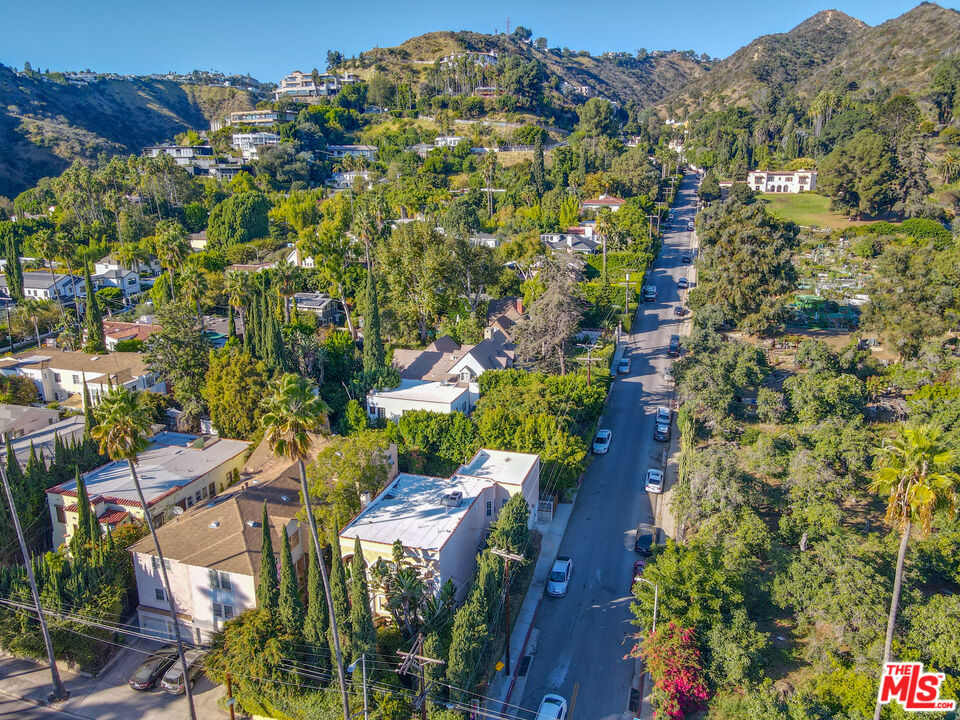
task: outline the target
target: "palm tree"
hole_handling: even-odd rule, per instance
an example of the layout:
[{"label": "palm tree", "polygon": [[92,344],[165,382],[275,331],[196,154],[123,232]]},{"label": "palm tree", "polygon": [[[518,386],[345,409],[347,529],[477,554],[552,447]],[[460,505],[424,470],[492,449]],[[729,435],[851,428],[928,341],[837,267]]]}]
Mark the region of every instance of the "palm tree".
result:
[{"label": "palm tree", "polygon": [[185,230],[179,222],[172,220],[162,220],[157,225],[155,243],[155,253],[160,263],[168,272],[171,294],[171,298],[175,297],[174,271],[179,268],[190,254],[190,248]]},{"label": "palm tree", "polygon": [[943,183],[948,183],[960,177],[960,154],[955,150],[951,150],[941,159],[937,166],[937,170]]},{"label": "palm tree", "polygon": [[15,322],[22,337],[26,338],[32,329],[35,334],[38,347],[41,347],[39,327],[44,326],[46,333],[55,323],[59,314],[52,302],[33,298],[25,298],[15,306]]},{"label": "palm tree", "polygon": [[250,288],[249,276],[245,272],[237,270],[233,270],[226,273],[225,286],[229,304],[239,312],[241,321],[241,328],[246,334],[245,308],[247,307],[247,300],[249,296]]},{"label": "palm tree", "polygon": [[104,395],[94,411],[97,424],[91,431],[92,438],[99,443],[100,453],[108,455],[113,461],[126,460],[157,555],[162,583],[174,629],[174,637],[183,674],[184,684],[191,720],[196,720],[188,669],[184,655],[183,644],[173,596],[161,548],[148,505],[144,496],[136,468],[138,454],[147,448],[149,444],[147,437],[150,433],[152,409],[142,401],[141,396],[120,385]]},{"label": "palm tree", "polygon": [[59,242],[53,230],[48,229],[40,232],[33,241],[42,259],[46,262],[52,281],[52,290],[55,300],[58,304],[61,315],[63,314],[63,305],[57,287],[57,280],[53,266],[53,259],[60,254]]},{"label": "palm tree", "polygon": [[305,512],[308,521],[326,598],[335,650],[335,656],[344,712],[344,720],[349,720],[350,714],[340,642],[328,575],[322,556],[315,518],[312,509],[304,462],[312,442],[310,435],[318,432],[326,434],[329,430],[327,415],[329,408],[318,395],[313,383],[291,372],[282,376],[271,385],[271,392],[264,401],[264,415],[260,418],[266,439],[275,455],[295,460],[298,466]]},{"label": "palm tree", "polygon": [[[902,533],[885,638],[883,663],[889,662],[902,585],[905,555],[912,530],[917,526],[921,535],[929,534],[934,513],[944,507],[955,513],[960,475],[953,470],[957,457],[957,451],[944,445],[941,429],[930,425],[912,422],[899,427],[897,437],[886,441],[878,451],[877,469],[874,474],[871,490],[887,497],[886,520]],[[879,720],[882,705],[878,702],[875,708],[874,720]]]},{"label": "palm tree", "polygon": [[604,209],[598,213],[596,220],[596,233],[601,236],[603,260],[602,263],[602,280],[607,283],[607,242],[614,230],[614,226],[612,218],[612,213],[608,210]]},{"label": "palm tree", "polygon": [[188,301],[194,303],[196,307],[198,321],[202,332],[204,329],[204,320],[202,312],[201,301],[205,294],[207,289],[207,281],[206,276],[202,270],[195,264],[188,264],[183,269],[181,273],[181,288]]},{"label": "palm tree", "polygon": [[77,249],[67,234],[62,231],[58,231],[56,236],[57,246],[57,258],[63,261],[67,266],[69,276],[74,284],[71,289],[73,296],[73,300],[77,324],[81,323],[80,314],[80,304],[77,300],[76,285],[77,280],[74,275],[73,268],[73,262],[76,256]]},{"label": "palm tree", "polygon": [[283,304],[284,321],[289,324],[290,320],[290,315],[288,299],[292,292],[292,285],[296,275],[296,268],[284,258],[277,263],[273,271],[277,282],[277,289]]}]

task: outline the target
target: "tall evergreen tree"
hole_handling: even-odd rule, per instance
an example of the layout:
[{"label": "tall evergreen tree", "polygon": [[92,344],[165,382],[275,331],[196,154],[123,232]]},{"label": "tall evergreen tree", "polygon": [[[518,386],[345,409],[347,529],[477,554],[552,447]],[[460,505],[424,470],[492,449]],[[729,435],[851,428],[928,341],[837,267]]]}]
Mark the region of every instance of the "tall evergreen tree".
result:
[{"label": "tall evergreen tree", "polygon": [[337,536],[333,535],[334,540],[331,544],[332,548],[332,564],[330,576],[331,592],[334,609],[334,613],[338,623],[338,630],[344,653],[344,664],[350,661],[350,649],[353,645],[350,617],[349,596],[345,569],[343,564],[342,555]]},{"label": "tall evergreen tree", "polygon": [[234,313],[233,305],[228,303],[228,338],[236,337],[236,331]]},{"label": "tall evergreen tree", "polygon": [[106,353],[105,337],[101,312],[95,293],[94,294],[89,266],[86,262],[84,268],[84,283],[86,299],[86,319],[85,323],[87,335],[84,350],[89,353]]},{"label": "tall evergreen tree", "polygon": [[314,663],[326,669],[330,667],[330,653],[328,641],[329,623],[328,611],[325,600],[323,587],[317,562],[317,557],[311,538],[310,547],[306,596],[307,604],[303,630],[304,639],[314,648]]},{"label": "tall evergreen tree", "polygon": [[352,563],[351,604],[350,619],[353,633],[350,648],[354,659],[365,653],[370,658],[375,654],[377,647],[377,638],[370,608],[367,579],[367,566],[363,555],[359,536],[355,541],[354,555]]},{"label": "tall evergreen tree", "polygon": [[264,501],[262,515],[261,526],[263,534],[261,553],[261,562],[259,578],[259,584],[256,591],[257,607],[263,609],[276,610],[278,603],[278,579],[267,510],[267,505]]},{"label": "tall evergreen tree", "polygon": [[4,273],[7,281],[9,297],[18,303],[24,299],[23,284],[23,272],[20,260],[18,244],[16,240],[12,237],[8,237],[5,244],[5,262]]},{"label": "tall evergreen tree", "polygon": [[280,524],[279,529],[281,537],[281,555],[279,585],[278,610],[279,620],[290,635],[299,635],[304,622],[304,609],[299,594],[299,588],[291,552],[288,534],[285,527]]},{"label": "tall evergreen tree", "polygon": [[85,417],[85,436],[90,437],[92,430],[96,425],[96,421],[91,400],[88,386],[84,374],[83,383],[83,405]]},{"label": "tall evergreen tree", "polygon": [[543,196],[545,189],[545,182],[544,159],[542,135],[538,133],[534,147],[534,152],[532,172],[534,184],[536,188],[538,196]]},{"label": "tall evergreen tree", "polygon": [[364,319],[363,342],[363,366],[365,372],[379,372],[385,368],[385,355],[381,332],[381,327],[376,284],[371,267],[368,267],[366,282],[366,315]]},{"label": "tall evergreen tree", "polygon": [[92,511],[90,506],[90,502],[85,483],[78,469],[76,475],[77,497],[77,504],[78,522],[71,539],[71,546],[74,551],[75,556],[81,554],[83,549],[92,539],[90,532]]}]

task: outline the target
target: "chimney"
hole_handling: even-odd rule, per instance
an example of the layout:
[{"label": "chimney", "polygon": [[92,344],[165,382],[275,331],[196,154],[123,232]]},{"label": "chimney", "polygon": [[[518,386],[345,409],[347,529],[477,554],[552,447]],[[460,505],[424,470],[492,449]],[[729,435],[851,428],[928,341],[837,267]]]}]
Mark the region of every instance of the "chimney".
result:
[{"label": "chimney", "polygon": [[524,312],[523,305],[523,300],[522,296],[515,298],[515,303],[516,311],[521,314]]},{"label": "chimney", "polygon": [[492,339],[494,330],[495,329],[491,326],[484,328],[484,340],[488,340]]}]

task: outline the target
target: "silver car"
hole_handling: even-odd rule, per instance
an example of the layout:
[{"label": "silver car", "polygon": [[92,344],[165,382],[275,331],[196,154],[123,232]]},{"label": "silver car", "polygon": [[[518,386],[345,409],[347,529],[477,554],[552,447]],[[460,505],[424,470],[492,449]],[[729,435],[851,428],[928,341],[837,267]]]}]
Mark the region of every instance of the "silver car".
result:
[{"label": "silver car", "polygon": [[572,560],[568,557],[562,556],[558,556],[555,560],[548,578],[546,589],[546,594],[552,597],[561,597],[566,596],[571,576],[572,568]]}]

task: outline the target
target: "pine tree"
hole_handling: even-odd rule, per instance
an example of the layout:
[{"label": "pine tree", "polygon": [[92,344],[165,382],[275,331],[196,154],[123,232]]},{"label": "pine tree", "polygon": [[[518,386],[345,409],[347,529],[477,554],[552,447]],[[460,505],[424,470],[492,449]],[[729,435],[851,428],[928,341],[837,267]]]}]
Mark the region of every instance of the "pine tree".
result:
[{"label": "pine tree", "polygon": [[93,290],[92,282],[90,274],[89,265],[85,262],[84,269],[84,283],[86,298],[86,324],[87,337],[84,347],[85,352],[92,353],[106,353],[105,338],[100,307]]},{"label": "pine tree", "polygon": [[8,441],[6,451],[6,471],[9,484],[12,489],[22,485],[24,480],[24,475],[13,449],[13,444]]},{"label": "pine tree", "polygon": [[304,621],[304,610],[300,599],[298,583],[292,557],[288,535],[285,528],[281,524],[280,528],[281,542],[281,558],[279,584],[278,613],[281,624],[290,635],[299,635]]},{"label": "pine tree", "polygon": [[373,274],[372,268],[368,268],[366,282],[366,303],[367,315],[364,319],[363,346],[363,365],[364,371],[370,373],[382,371],[385,366],[385,355],[381,332],[381,327],[376,284]]},{"label": "pine tree", "polygon": [[349,650],[353,647],[347,584],[345,570],[338,538],[335,534],[332,544],[332,564],[330,576],[331,590],[335,617],[337,618],[339,635],[343,650],[344,662],[348,662],[351,656]]},{"label": "pine tree", "polygon": [[276,610],[278,602],[278,579],[276,565],[276,561],[273,550],[266,502],[264,502],[262,515],[261,526],[263,535],[261,553],[261,563],[259,579],[259,584],[256,591],[257,607],[263,609]]},{"label": "pine tree", "polygon": [[78,522],[71,539],[71,546],[74,556],[81,555],[91,540],[90,529],[92,525],[91,517],[92,513],[89,498],[85,484],[78,470],[76,476]]},{"label": "pine tree", "polygon": [[303,631],[305,640],[314,647],[315,663],[324,668],[329,668],[330,651],[328,642],[329,620],[327,607],[314,545],[311,538],[307,584],[307,605]]},{"label": "pine tree", "polygon": [[534,147],[534,153],[532,173],[535,187],[537,191],[537,195],[541,197],[544,193],[545,189],[544,157],[542,136],[538,132]]},{"label": "pine tree", "polygon": [[352,564],[351,604],[350,619],[353,633],[351,645],[351,649],[354,659],[365,653],[370,658],[375,654],[377,647],[377,638],[370,608],[367,579],[367,566],[363,555],[359,536],[355,541],[355,546]]}]

